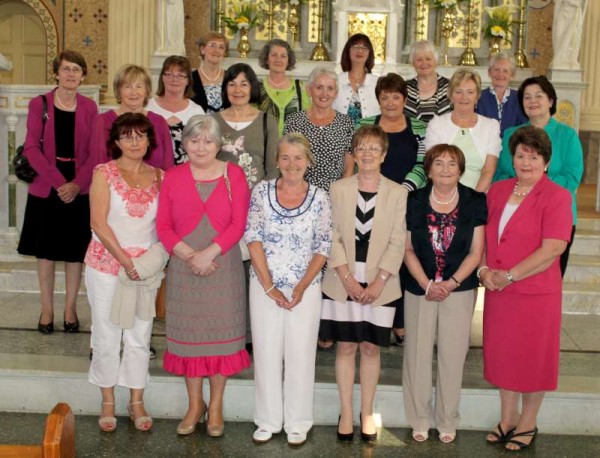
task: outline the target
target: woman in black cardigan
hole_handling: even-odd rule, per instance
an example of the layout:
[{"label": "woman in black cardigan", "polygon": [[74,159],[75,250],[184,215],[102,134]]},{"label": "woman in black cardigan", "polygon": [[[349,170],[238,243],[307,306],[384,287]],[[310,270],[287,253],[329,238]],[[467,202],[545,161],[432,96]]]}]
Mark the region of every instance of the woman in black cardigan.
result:
[{"label": "woman in black cardigan", "polygon": [[[448,443],[454,441],[460,417],[458,411],[464,363],[469,346],[470,327],[478,283],[475,270],[481,258],[484,245],[484,228],[487,218],[486,196],[458,182],[465,169],[465,159],[461,149],[453,145],[439,144],[427,151],[424,162],[425,171],[430,181],[425,187],[410,193],[407,205],[407,237],[404,262],[409,272],[405,284],[405,317],[406,331],[403,370],[403,391],[406,417],[412,428],[412,437],[419,442],[427,441],[429,429],[435,421],[441,442]],[[433,347],[437,340],[437,378],[435,407],[432,406],[432,369]]]}]

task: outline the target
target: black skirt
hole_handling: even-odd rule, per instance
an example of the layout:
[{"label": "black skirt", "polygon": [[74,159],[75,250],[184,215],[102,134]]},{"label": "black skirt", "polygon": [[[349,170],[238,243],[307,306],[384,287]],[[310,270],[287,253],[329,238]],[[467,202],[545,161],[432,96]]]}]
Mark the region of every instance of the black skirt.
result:
[{"label": "black skirt", "polygon": [[89,195],[78,195],[73,202],[66,204],[58,197],[56,190],[52,189],[48,197],[44,198],[28,195],[20,241],[17,250],[19,254],[53,261],[76,262],[83,262],[91,238]]}]

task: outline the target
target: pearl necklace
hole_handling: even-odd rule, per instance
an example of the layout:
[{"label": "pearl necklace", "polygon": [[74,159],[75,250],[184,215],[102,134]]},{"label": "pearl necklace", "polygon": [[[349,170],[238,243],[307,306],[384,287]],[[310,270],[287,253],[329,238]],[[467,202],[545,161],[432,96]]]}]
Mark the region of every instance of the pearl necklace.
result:
[{"label": "pearl necklace", "polygon": [[74,106],[73,107],[69,107],[64,104],[61,100],[58,94],[58,91],[56,91],[55,94],[55,98],[58,103],[64,110],[69,111],[75,111],[77,107],[77,101],[75,98],[74,102]]},{"label": "pearl necklace", "polygon": [[520,185],[520,181],[517,181],[514,188],[512,192],[512,194],[520,197],[524,197],[528,195],[531,191],[533,188],[532,186],[528,191],[524,192],[518,192],[517,190]]},{"label": "pearl necklace", "polygon": [[435,193],[435,189],[432,185],[432,191],[430,195],[431,199],[436,203],[440,205],[447,205],[451,203],[456,199],[458,192],[458,188],[456,187],[452,196],[448,201],[442,201],[438,200],[435,196],[436,192]]},{"label": "pearl necklace", "polygon": [[275,88],[278,89],[282,88],[287,85],[289,84],[289,79],[286,77],[284,81],[280,83],[276,83],[272,81],[272,80],[269,75],[267,78],[267,79],[270,85]]},{"label": "pearl necklace", "polygon": [[221,70],[223,70],[219,67],[215,78],[209,76],[203,69],[203,64],[201,63],[199,67],[199,69],[201,73],[209,84],[212,85],[218,81],[220,80]]}]

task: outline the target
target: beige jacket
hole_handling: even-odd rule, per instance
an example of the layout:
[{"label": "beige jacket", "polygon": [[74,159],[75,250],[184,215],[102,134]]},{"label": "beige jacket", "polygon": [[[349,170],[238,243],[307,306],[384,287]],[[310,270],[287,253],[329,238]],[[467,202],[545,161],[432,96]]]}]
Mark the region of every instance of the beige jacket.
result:
[{"label": "beige jacket", "polygon": [[[406,224],[405,217],[408,192],[406,188],[382,176],[377,199],[366,264],[366,275],[368,283],[374,281],[380,268],[392,274],[388,280],[380,296],[372,305],[376,306],[388,303],[401,297],[400,283],[398,278],[399,270],[403,260],[406,236]],[[346,302],[348,294],[343,285],[342,279],[337,275],[335,268],[347,264],[351,272],[355,272],[355,219],[358,190],[358,181],[356,175],[334,182],[330,189],[333,223],[333,243],[322,286],[323,293],[340,302]]]},{"label": "beige jacket", "polygon": [[139,257],[132,259],[134,266],[140,277],[139,281],[131,281],[124,270],[120,269],[118,276],[119,280],[116,287],[111,310],[110,321],[123,329],[132,329],[134,321],[134,317],[146,321],[156,317],[155,303],[157,291],[164,276],[164,269],[170,256],[161,243],[156,243],[147,251]]}]

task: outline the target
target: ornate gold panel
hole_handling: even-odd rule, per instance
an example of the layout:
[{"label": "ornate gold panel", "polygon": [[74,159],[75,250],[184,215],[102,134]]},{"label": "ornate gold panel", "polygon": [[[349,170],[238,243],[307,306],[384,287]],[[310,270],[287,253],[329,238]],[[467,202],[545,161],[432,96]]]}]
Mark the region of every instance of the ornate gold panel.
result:
[{"label": "ornate gold panel", "polygon": [[[455,30],[452,34],[449,43],[449,47],[464,48],[467,44],[465,33],[466,29],[466,17],[468,17],[468,10],[469,2],[462,2],[457,9],[457,16],[455,22]],[[481,0],[473,2],[473,9],[472,14],[474,21],[472,25],[472,31],[471,48],[476,49],[481,47],[481,34],[483,15],[483,6]]]},{"label": "ornate gold panel", "polygon": [[566,100],[562,100],[557,103],[557,110],[554,116],[555,119],[572,127],[575,125],[575,108],[573,103]]},{"label": "ornate gold panel", "polygon": [[385,61],[386,51],[387,25],[388,15],[376,13],[352,13],[348,15],[348,36],[358,33],[363,33],[369,37],[373,45],[375,53],[375,63],[382,63]]}]

